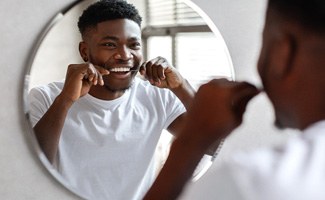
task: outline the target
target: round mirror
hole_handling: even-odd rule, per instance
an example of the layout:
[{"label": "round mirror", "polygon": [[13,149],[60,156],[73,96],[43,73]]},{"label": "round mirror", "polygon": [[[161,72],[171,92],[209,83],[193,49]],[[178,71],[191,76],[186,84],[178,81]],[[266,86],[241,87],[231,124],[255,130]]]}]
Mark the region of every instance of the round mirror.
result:
[{"label": "round mirror", "polygon": [[[234,79],[233,67],[228,50],[222,37],[218,30],[206,15],[195,5],[191,1],[171,0],[130,0],[126,2],[133,4],[138,10],[142,18],[141,36],[142,40],[142,52],[144,60],[149,60],[159,56],[166,58],[189,82],[196,89],[203,83],[215,77],[224,77],[230,79]],[[132,162],[116,167],[107,169],[97,168],[89,168],[94,162],[100,163],[106,161],[106,157],[98,158],[94,155],[88,155],[88,160],[82,160],[76,168],[70,168],[63,165],[60,159],[65,158],[64,163],[70,160],[60,153],[54,162],[49,162],[43,154],[39,145],[35,142],[35,149],[44,164],[54,176],[58,180],[72,191],[84,198],[97,199],[112,199],[107,193],[112,191],[105,188],[110,188],[110,184],[122,188],[114,194],[121,199],[139,199],[150,185],[164,163],[169,151],[169,147],[174,137],[167,131],[163,130],[153,148],[143,148],[144,153],[148,151],[153,151],[147,171],[154,171],[148,175],[139,175],[137,170],[132,167]],[[83,10],[96,1],[92,0],[85,1],[78,1],[67,9],[58,13],[45,29],[35,48],[25,80],[25,110],[28,118],[30,105],[27,99],[28,94],[32,88],[37,87],[59,81],[63,81],[66,75],[68,65],[84,62],[79,53],[79,42],[82,40],[76,24]],[[193,176],[193,180],[197,180],[208,168],[211,164],[211,157],[205,157],[201,162]],[[129,168],[130,174],[120,174],[121,180],[108,180],[103,171],[109,171],[119,174],[122,168]],[[86,145],[84,141],[68,141],[75,144],[84,145],[84,151],[79,154],[87,154],[87,148],[93,148],[91,141],[88,137]],[[112,162],[127,152],[118,152],[108,153],[108,161]],[[86,173],[80,180],[76,177],[72,177],[79,168],[88,168]],[[128,176],[139,176],[138,180],[134,177],[130,183],[142,189],[131,190],[126,182]],[[83,182],[88,177],[90,182]],[[133,123],[126,126],[134,127]],[[30,136],[36,141],[36,136]],[[65,140],[64,145],[70,145]],[[131,158],[135,161],[139,158]],[[97,144],[101,143],[100,138]],[[78,155],[78,151],[73,155]],[[79,158],[84,159],[84,155]],[[119,192],[125,196],[120,196]],[[103,143],[98,146],[106,145]],[[93,176],[88,174],[97,174]]]}]

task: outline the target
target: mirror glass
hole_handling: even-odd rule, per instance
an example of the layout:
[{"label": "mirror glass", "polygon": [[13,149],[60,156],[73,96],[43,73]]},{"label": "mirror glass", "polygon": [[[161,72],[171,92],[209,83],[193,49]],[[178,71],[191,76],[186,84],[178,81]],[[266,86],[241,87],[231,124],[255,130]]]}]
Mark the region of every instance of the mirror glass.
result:
[{"label": "mirror glass", "polygon": [[[128,0],[129,3],[135,5],[143,19],[142,26],[142,43],[143,55],[146,60],[161,56],[167,59],[191,84],[196,89],[203,83],[215,77],[224,77],[230,79],[234,79],[234,72],[230,56],[225,43],[217,28],[203,12],[194,4],[190,1],[174,0]],[[78,46],[81,39],[77,26],[77,21],[83,10],[91,4],[95,2],[94,0],[86,0],[84,1],[78,1],[68,8],[58,13],[56,17],[51,21],[45,29],[34,49],[25,78],[25,92],[24,97],[26,115],[28,116],[29,104],[27,100],[27,95],[30,90],[35,87],[57,81],[64,80],[68,64],[83,63],[78,50]],[[40,149],[37,142],[33,142],[39,156],[44,164],[54,176],[64,185],[77,194],[86,198],[90,196],[94,199],[100,199],[101,194],[91,194],[85,190],[78,187],[78,182],[69,182],[64,179],[68,172],[60,172],[60,167],[51,165],[44,156]],[[163,131],[156,148],[154,159],[156,172],[157,174],[164,163],[169,151],[169,147],[173,137],[167,131]],[[203,159],[193,176],[193,180],[197,180],[208,168],[211,164],[210,157]],[[117,152],[116,157],[120,156],[124,152]],[[95,187],[110,187],[101,185]],[[35,141],[35,136],[31,136]],[[150,180],[155,179],[152,176]]]}]

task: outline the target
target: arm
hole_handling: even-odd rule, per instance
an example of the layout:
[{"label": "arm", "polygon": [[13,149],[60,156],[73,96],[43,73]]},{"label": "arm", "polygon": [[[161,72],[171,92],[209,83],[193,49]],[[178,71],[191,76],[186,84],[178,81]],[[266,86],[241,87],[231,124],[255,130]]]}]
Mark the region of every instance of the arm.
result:
[{"label": "arm", "polygon": [[[185,107],[188,110],[193,100],[195,93],[195,91],[186,79],[182,77],[178,70],[171,66],[166,59],[161,57],[156,58],[151,60],[143,63],[140,69],[140,73],[153,85],[160,88],[167,88],[171,90],[179,99]],[[177,135],[184,122],[185,114],[182,114],[175,119],[168,127],[168,131],[174,135]]]},{"label": "arm", "polygon": [[[186,79],[182,78],[182,83],[177,87],[172,88],[170,89],[180,100],[188,111],[194,98],[195,92],[195,91]],[[169,126],[168,129],[169,132],[175,136],[179,133],[185,121],[186,115],[186,113],[184,113],[176,118]]]},{"label": "arm", "polygon": [[[190,85],[186,79],[183,79],[183,83],[178,86],[179,87],[171,88],[171,90],[180,100],[183,104],[185,107],[188,111],[194,98],[195,92],[191,85]],[[169,125],[168,130],[171,133],[175,136],[179,133],[185,121],[186,115],[186,113],[183,114],[179,116]]]},{"label": "arm", "polygon": [[171,66],[166,59],[161,57],[156,58],[149,61],[145,62],[141,65],[140,72],[151,84],[160,88],[168,88],[178,97],[187,110],[189,108],[195,95],[195,91],[189,83],[178,71],[178,70]]},{"label": "arm", "polygon": [[[176,199],[182,191],[185,185],[191,178],[193,173],[201,159],[206,152],[206,148],[198,144],[200,143],[194,144],[195,143],[190,144],[190,142],[194,142],[194,140],[187,142],[179,138],[176,138],[171,147],[170,152],[168,158],[165,163],[156,180],[146,195],[144,200],[159,200],[170,199],[168,200]],[[183,130],[186,131],[186,129]]]},{"label": "arm", "polygon": [[54,159],[56,155],[59,140],[64,123],[67,113],[72,104],[72,102],[67,101],[59,95],[54,101],[50,107],[47,111],[37,123],[34,127],[34,132],[37,140],[42,150],[50,162],[53,163]]},{"label": "arm", "polygon": [[[151,84],[161,88],[169,88],[180,100],[188,111],[190,107],[194,98],[195,92],[193,88],[186,79],[184,79],[180,73],[173,67],[168,63],[166,59],[161,57],[156,57],[158,58],[153,59],[142,64],[140,69],[140,73],[145,76],[146,79],[150,81]],[[177,137],[178,133],[180,132],[185,120],[186,113],[176,118],[168,127],[168,131],[172,134]],[[207,151],[206,154],[213,156],[217,150],[222,140],[218,140],[213,143]]]},{"label": "arm", "polygon": [[216,141],[223,139],[241,124],[244,111],[249,100],[259,93],[255,87],[247,83],[240,83],[230,82],[226,80],[214,80],[209,83],[202,86],[196,95],[192,106],[188,112],[186,123],[179,135],[173,143],[169,156],[165,164],[151,188],[143,200],[176,199],[182,191],[184,186],[190,178],[201,158],[210,146]]},{"label": "arm", "polygon": [[[73,103],[83,96],[88,93],[91,86],[98,84],[103,84],[102,75],[109,73],[109,72],[103,69],[96,69],[93,65],[89,64],[82,64],[78,65],[69,65],[66,76],[65,84],[60,94],[56,98],[50,107],[47,111],[37,123],[34,127],[34,131],[39,144],[44,153],[52,164],[57,153],[59,141],[64,123],[68,112]],[[83,78],[87,75],[87,79]]]}]

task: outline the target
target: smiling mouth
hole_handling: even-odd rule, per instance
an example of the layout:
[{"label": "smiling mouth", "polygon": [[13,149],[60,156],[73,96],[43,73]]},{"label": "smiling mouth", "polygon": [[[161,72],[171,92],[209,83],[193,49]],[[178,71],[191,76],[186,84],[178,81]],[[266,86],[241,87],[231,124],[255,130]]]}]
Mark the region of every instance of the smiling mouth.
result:
[{"label": "smiling mouth", "polygon": [[109,69],[110,72],[119,73],[126,73],[132,71],[137,71],[139,70],[135,67],[132,68],[128,67],[115,67],[117,68],[113,68]]},{"label": "smiling mouth", "polygon": [[124,67],[121,67],[117,68],[112,68],[108,70],[111,72],[129,72],[130,70],[130,68]]}]

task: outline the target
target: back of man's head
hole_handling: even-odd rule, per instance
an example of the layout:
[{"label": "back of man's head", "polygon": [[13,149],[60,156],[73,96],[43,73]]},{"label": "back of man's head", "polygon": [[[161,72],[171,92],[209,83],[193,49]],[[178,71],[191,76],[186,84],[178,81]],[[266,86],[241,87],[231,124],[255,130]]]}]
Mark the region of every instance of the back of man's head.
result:
[{"label": "back of man's head", "polygon": [[131,20],[135,22],[141,27],[141,23],[142,19],[138,12],[138,11],[133,5],[128,3],[124,0],[101,0],[97,2],[96,2],[83,11],[82,15],[79,17],[78,26],[81,35],[84,35],[86,31],[90,28],[94,28],[97,24],[108,20],[123,19],[127,19]]},{"label": "back of man's head", "polygon": [[303,26],[311,31],[318,33],[323,34],[325,33],[325,0],[269,0],[269,8],[277,12],[287,19],[297,22]]}]

